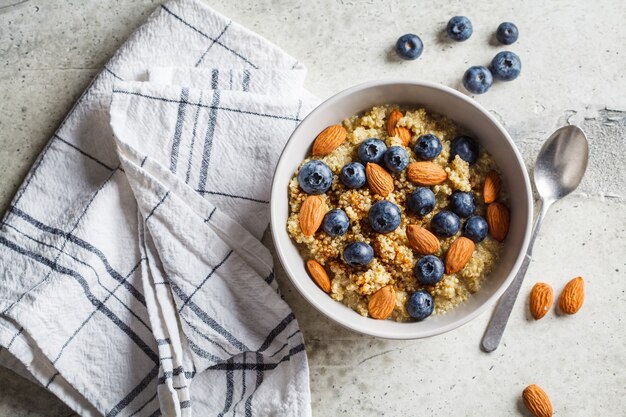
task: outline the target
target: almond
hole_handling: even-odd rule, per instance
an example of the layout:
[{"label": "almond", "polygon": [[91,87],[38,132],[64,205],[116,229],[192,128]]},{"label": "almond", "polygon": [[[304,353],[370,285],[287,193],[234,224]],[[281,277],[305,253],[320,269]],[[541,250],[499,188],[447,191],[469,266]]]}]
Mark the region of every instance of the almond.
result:
[{"label": "almond", "polygon": [[535,320],[539,320],[546,315],[553,301],[553,290],[551,286],[545,283],[539,282],[534,285],[530,294],[530,301],[529,305],[530,311]]},{"label": "almond", "polygon": [[508,233],[510,218],[509,209],[504,204],[497,202],[488,205],[486,215],[486,219],[488,224],[489,232],[493,238],[499,241],[503,241],[506,237]]},{"label": "almond", "polygon": [[463,269],[464,267],[471,258],[475,248],[475,244],[472,240],[465,237],[459,237],[451,244],[446,255],[445,262],[445,272],[448,274],[453,274]]},{"label": "almond", "polygon": [[501,181],[499,176],[496,171],[491,171],[486,175],[483,187],[483,197],[486,204],[492,203],[497,200],[498,195],[500,191],[501,185]]},{"label": "almond", "polygon": [[309,260],[306,264],[310,275],[313,280],[324,292],[329,293],[331,289],[331,284],[330,279],[327,273],[321,264],[314,260]]},{"label": "almond", "polygon": [[368,304],[368,311],[371,318],[385,320],[391,315],[395,306],[396,296],[395,289],[390,285],[383,287],[374,293],[370,298]]},{"label": "almond", "polygon": [[389,136],[395,136],[395,129],[397,126],[398,121],[403,117],[403,114],[397,109],[393,109],[388,116],[386,126],[387,132]]},{"label": "almond", "polygon": [[333,151],[343,143],[347,135],[347,133],[344,127],[340,125],[331,125],[319,133],[313,145],[312,154],[315,156],[323,156],[327,155]]},{"label": "almond", "polygon": [[396,136],[401,139],[404,146],[408,146],[411,138],[411,132],[408,128],[404,127],[398,127],[397,124],[399,120],[404,115],[397,109],[392,110],[387,119],[387,125],[386,123],[387,132],[390,137]]},{"label": "almond", "polygon": [[522,395],[524,403],[528,410],[536,417],[551,417],[553,414],[552,405],[547,395],[543,389],[536,385],[532,384],[525,388]]},{"label": "almond", "polygon": [[440,245],[438,238],[436,236],[426,229],[417,225],[408,225],[406,228],[406,233],[408,242],[411,248],[420,254],[426,255],[435,253],[439,251]]},{"label": "almond", "polygon": [[394,190],[394,184],[393,177],[383,168],[379,165],[374,163],[367,163],[366,168],[366,175],[368,183],[373,192],[382,196],[386,196]]},{"label": "almond", "polygon": [[403,146],[408,146],[412,135],[410,130],[408,128],[404,127],[396,127],[395,130],[395,136],[396,136],[401,139]]},{"label": "almond", "polygon": [[409,180],[418,185],[428,186],[440,184],[447,179],[447,173],[442,167],[432,162],[426,162],[416,162],[409,164],[407,174]]},{"label": "almond", "polygon": [[305,236],[312,236],[320,226],[326,212],[326,206],[324,198],[316,195],[310,195],[302,204],[299,215],[300,226],[302,231]]},{"label": "almond", "polygon": [[582,306],[584,302],[584,282],[581,277],[577,277],[568,282],[561,293],[559,300],[559,307],[561,311],[567,314],[575,314]]}]

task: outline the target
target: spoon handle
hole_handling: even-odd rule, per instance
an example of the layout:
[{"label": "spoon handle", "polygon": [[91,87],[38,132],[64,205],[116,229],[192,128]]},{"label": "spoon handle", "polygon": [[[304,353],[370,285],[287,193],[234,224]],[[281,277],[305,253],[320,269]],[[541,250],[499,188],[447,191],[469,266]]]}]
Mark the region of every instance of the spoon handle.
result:
[{"label": "spoon handle", "polygon": [[501,297],[496,306],[481,342],[482,348],[485,352],[492,352],[497,348],[500,342],[526,273],[531,261],[534,242],[544,217],[550,205],[549,203],[543,202],[541,206],[541,210],[536,220],[530,239],[528,248],[522,263],[513,281]]}]

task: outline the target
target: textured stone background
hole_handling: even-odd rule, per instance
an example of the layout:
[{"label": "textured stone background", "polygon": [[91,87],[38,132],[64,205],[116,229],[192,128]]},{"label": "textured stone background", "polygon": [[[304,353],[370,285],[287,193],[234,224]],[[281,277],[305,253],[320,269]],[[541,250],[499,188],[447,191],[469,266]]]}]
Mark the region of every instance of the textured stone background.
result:
[{"label": "textured stone background", "polygon": [[[592,156],[589,171],[578,193],[552,208],[537,242],[534,259],[501,347],[492,354],[481,353],[478,347],[489,313],[446,335],[415,341],[386,341],[358,335],[337,327],[314,310],[295,291],[282,271],[278,275],[285,297],[295,311],[306,336],[315,416],[357,415],[368,416],[390,415],[475,416],[526,415],[518,396],[525,385],[537,382],[550,394],[558,416],[620,415],[626,408],[626,336],[622,317],[626,312],[626,185],[626,79],[626,9],[620,0],[587,1],[513,2],[474,1],[420,2],[405,0],[242,1],[206,0],[211,6],[278,44],[309,66],[308,88],[322,98],[359,82],[384,77],[425,79],[460,88],[459,80],[467,66],[487,63],[500,48],[491,37],[499,22],[510,19],[520,26],[520,41],[507,48],[519,54],[523,62],[522,76],[514,82],[496,84],[488,94],[476,98],[505,124],[520,147],[530,168],[541,142],[558,126],[569,123],[581,125],[589,136]],[[124,39],[162,1],[138,0],[97,1],[27,0],[0,0],[0,211],[4,211],[32,163],[74,101]],[[2,368],[0,372],[0,416],[72,416],[72,412],[44,390]],[[572,317],[558,317],[552,312],[537,324],[527,316],[527,293],[536,280],[547,281],[559,292],[565,282],[578,274],[586,278],[587,298],[582,312]],[[415,62],[398,62],[390,52],[396,38],[407,32],[419,33],[425,44],[425,54]],[[474,22],[474,36],[463,44],[450,44],[441,32],[450,15],[465,14]]]}]

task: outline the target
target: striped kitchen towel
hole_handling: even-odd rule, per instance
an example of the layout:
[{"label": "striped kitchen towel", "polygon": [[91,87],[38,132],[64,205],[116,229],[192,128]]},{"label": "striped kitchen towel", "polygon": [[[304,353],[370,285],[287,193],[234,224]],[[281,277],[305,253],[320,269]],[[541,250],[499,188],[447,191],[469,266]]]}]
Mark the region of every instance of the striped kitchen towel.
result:
[{"label": "striped kitchen towel", "polygon": [[290,133],[317,102],[303,87],[305,67],[280,49],[195,0],[173,0],[164,4],[129,38],[85,92],[37,160],[4,217],[0,231],[0,363],[43,385],[82,416],[235,416],[307,416],[311,414],[307,363],[302,336],[292,312],[278,293],[271,254],[259,241],[268,224],[270,183],[275,164]]}]

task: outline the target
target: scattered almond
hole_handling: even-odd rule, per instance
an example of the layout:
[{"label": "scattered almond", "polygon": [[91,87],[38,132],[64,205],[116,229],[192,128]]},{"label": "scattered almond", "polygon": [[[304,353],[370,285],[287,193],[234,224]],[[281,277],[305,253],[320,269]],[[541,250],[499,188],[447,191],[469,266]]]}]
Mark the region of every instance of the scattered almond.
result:
[{"label": "scattered almond", "polygon": [[559,300],[559,307],[561,311],[567,314],[575,314],[582,306],[584,302],[584,282],[581,277],[577,277],[568,282],[561,293]]},{"label": "scattered almond", "polygon": [[553,290],[551,286],[542,282],[534,284],[530,294],[530,304],[529,302],[530,311],[535,320],[539,320],[547,314],[553,301]]},{"label": "scattered almond", "polygon": [[503,241],[507,236],[509,228],[510,216],[508,207],[501,203],[496,202],[488,205],[486,215],[486,219],[488,224],[489,232],[493,238],[499,241]]},{"label": "scattered almond", "polygon": [[522,395],[524,403],[528,410],[536,417],[550,417],[553,415],[553,411],[551,403],[547,395],[543,389],[536,385],[532,384],[525,388]]},{"label": "scattered almond", "polygon": [[390,137],[396,136],[400,138],[404,146],[408,146],[411,136],[411,131],[405,127],[401,127],[397,126],[399,119],[403,117],[403,114],[397,109],[392,110],[387,119],[387,125],[386,123],[387,132]]},{"label": "scattered almond", "polygon": [[406,228],[406,233],[408,242],[412,249],[419,253],[424,255],[433,254],[439,251],[440,247],[440,242],[436,236],[426,229],[417,225],[408,225]]},{"label": "scattered almond", "polygon": [[499,176],[496,171],[491,171],[486,175],[483,187],[483,197],[486,204],[492,203],[496,201],[501,187],[501,181]]},{"label": "scattered almond", "polygon": [[312,236],[319,228],[326,212],[326,204],[323,197],[315,195],[311,195],[304,201],[300,209],[299,218],[301,229],[305,236]]},{"label": "scattered almond", "polygon": [[471,258],[475,248],[475,244],[472,240],[465,237],[459,237],[451,244],[446,255],[445,262],[445,272],[448,274],[452,274],[461,270]]},{"label": "scattered almond", "polygon": [[367,181],[373,192],[382,196],[386,196],[394,190],[394,183],[393,178],[384,168],[377,164],[373,163],[367,163],[366,168],[366,173]]},{"label": "scattered almond", "polygon": [[393,286],[389,285],[383,287],[374,293],[370,298],[368,304],[368,311],[370,316],[375,319],[379,319],[383,320],[388,318],[393,311],[396,299],[396,294]]},{"label": "scattered almond", "polygon": [[312,154],[315,156],[324,156],[329,154],[341,145],[344,141],[347,135],[346,129],[340,125],[331,125],[322,131],[317,137],[313,145]]},{"label": "scattered almond", "polygon": [[407,174],[409,180],[418,185],[429,186],[443,183],[447,178],[447,173],[442,167],[432,162],[425,161],[423,162],[414,162],[409,164]]},{"label": "scattered almond", "polygon": [[331,288],[331,284],[330,279],[327,273],[321,264],[314,260],[309,260],[306,264],[310,275],[314,282],[326,293],[330,293]]}]

